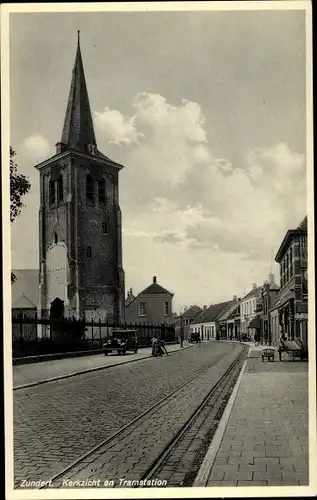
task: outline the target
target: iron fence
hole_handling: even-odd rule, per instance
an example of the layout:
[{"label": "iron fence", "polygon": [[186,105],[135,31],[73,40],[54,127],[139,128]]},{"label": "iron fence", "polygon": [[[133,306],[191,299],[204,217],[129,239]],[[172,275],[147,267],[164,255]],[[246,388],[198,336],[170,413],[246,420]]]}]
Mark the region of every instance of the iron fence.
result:
[{"label": "iron fence", "polygon": [[13,357],[44,354],[54,354],[68,352],[72,352],[101,349],[105,339],[109,337],[114,330],[136,330],[140,347],[145,347],[151,345],[151,339],[154,335],[166,342],[171,342],[176,341],[175,331],[175,327],[167,324],[129,323],[117,323],[100,320],[102,319],[86,321],[85,319],[65,318],[57,320],[39,318],[36,316],[27,318],[23,315],[12,317],[12,339]]}]

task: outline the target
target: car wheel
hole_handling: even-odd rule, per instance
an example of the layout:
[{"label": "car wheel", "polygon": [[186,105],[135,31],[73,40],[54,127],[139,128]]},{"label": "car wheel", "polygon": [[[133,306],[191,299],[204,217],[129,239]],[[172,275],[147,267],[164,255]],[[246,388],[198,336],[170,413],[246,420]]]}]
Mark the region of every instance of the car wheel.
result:
[{"label": "car wheel", "polygon": [[126,351],[122,351],[122,355],[126,355]]},{"label": "car wheel", "polygon": [[135,349],[134,351],[135,355],[138,351],[138,349]]},{"label": "car wheel", "polygon": [[107,356],[108,354],[108,352],[104,352],[104,355]]},{"label": "car wheel", "polygon": [[117,351],[118,355],[121,355],[121,351],[119,350]]}]

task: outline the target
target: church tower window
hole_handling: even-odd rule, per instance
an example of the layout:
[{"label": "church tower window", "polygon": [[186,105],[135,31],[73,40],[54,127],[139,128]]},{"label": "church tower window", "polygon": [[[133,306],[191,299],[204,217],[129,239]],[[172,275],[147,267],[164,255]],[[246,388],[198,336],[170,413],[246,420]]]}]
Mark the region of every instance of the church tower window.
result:
[{"label": "church tower window", "polygon": [[58,237],[57,233],[54,233],[54,243],[57,244],[58,242]]},{"label": "church tower window", "polygon": [[90,203],[94,203],[94,181],[90,174],[89,173],[86,177],[86,200],[90,202]]},{"label": "church tower window", "polygon": [[101,203],[105,204],[106,200],[106,197],[105,180],[101,180],[99,181],[98,182],[98,199],[99,203]]},{"label": "church tower window", "polygon": [[51,180],[50,179],[49,186],[49,204],[50,206],[55,204],[55,182]]},{"label": "church tower window", "polygon": [[57,180],[57,202],[60,203],[63,201],[63,179],[62,175],[60,175]]},{"label": "church tower window", "polygon": [[107,234],[108,230],[107,232],[107,224],[106,222],[102,222],[102,232],[103,234]]},{"label": "church tower window", "polygon": [[86,249],[86,258],[92,258],[92,248],[91,246],[87,246]]}]

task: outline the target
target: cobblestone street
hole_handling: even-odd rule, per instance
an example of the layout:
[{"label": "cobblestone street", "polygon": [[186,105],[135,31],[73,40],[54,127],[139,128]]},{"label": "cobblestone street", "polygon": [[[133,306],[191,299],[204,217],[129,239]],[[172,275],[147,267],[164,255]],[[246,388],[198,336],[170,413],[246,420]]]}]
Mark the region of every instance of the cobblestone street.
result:
[{"label": "cobblestone street", "polygon": [[308,485],[308,382],[307,363],[286,361],[270,363],[261,361],[259,350],[251,350],[244,375],[218,451],[209,476],[207,486],[273,486]]},{"label": "cobblestone street", "polygon": [[22,479],[47,479],[68,465],[77,458],[105,439],[152,405],[191,378],[202,368],[208,365],[216,358],[233,350],[233,344],[213,342],[208,344],[201,344],[160,359],[148,359],[74,377],[20,390],[14,391],[14,435],[15,483],[17,487]]}]

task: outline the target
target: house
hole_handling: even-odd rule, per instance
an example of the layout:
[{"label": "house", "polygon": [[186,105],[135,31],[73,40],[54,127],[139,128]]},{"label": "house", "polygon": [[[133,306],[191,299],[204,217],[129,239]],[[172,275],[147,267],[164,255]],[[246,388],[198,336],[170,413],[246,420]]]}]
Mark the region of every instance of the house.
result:
[{"label": "house", "polygon": [[[176,338],[180,338],[182,334],[184,339],[188,339],[190,336],[190,325],[201,312],[202,308],[196,305],[191,305],[185,308],[184,312],[174,318],[173,323],[175,327],[175,332]],[[205,309],[208,306],[204,306]]]},{"label": "house", "polygon": [[270,315],[270,311],[276,304],[278,300],[280,287],[275,283],[274,278],[274,274],[269,274],[269,280],[264,283],[262,289],[262,303],[263,307],[260,314],[261,322],[261,337],[265,343],[272,344],[272,337]]},{"label": "house", "polygon": [[216,340],[216,338],[220,338],[219,330],[219,326],[217,323],[218,318],[228,307],[233,301],[224,302],[212,305],[201,312],[194,320],[190,325],[190,329],[191,333],[199,333],[202,340]]},{"label": "house", "polygon": [[257,330],[260,333],[261,325],[259,314],[262,310],[262,287],[258,287],[255,282],[253,283],[251,291],[246,294],[241,300],[240,307],[240,313],[241,335],[250,335],[252,339]]},{"label": "house", "polygon": [[172,310],[173,293],[170,292],[157,283],[157,279],[154,275],[152,284],[146,288],[135,297],[132,294],[131,288],[126,300],[125,313],[125,318],[127,323],[135,323],[164,324],[171,323],[172,319],[174,318]]},{"label": "house", "polygon": [[240,305],[241,299],[234,296],[232,301],[226,309],[219,315],[218,319],[220,334],[220,339],[238,339],[240,334]]},{"label": "house", "polygon": [[[306,347],[308,343],[308,278],[307,269],[308,265],[307,246],[307,215],[296,229],[290,229],[287,231],[275,257],[275,261],[280,264],[280,291],[279,298],[277,303],[278,313],[279,334],[284,333],[291,340],[301,340]],[[278,338],[274,338],[274,343],[278,342]]]}]

